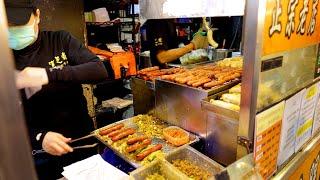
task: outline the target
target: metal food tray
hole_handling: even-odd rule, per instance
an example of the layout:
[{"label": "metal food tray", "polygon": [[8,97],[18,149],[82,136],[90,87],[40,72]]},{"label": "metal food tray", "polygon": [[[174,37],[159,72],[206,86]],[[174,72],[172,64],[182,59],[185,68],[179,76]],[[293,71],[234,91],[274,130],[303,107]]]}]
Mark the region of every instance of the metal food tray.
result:
[{"label": "metal food tray", "polygon": [[145,180],[148,176],[156,173],[163,176],[166,180],[173,180],[184,179],[188,179],[188,178],[185,174],[181,173],[178,169],[168,162],[164,160],[159,160],[154,162],[144,167],[137,169],[130,173],[130,179],[135,180]]},{"label": "metal food tray", "polygon": [[[104,144],[111,149],[120,157],[136,168],[142,166],[141,161],[137,161],[126,154],[122,153],[118,150],[111,144],[112,140],[109,138],[100,136],[98,132],[102,129],[105,129],[112,126],[116,124],[123,123],[126,128],[133,128],[137,130],[136,134],[141,135],[144,133],[138,132],[138,126],[133,122],[133,118],[128,118],[130,119],[125,119],[98,129],[93,132],[96,138]],[[189,133],[190,140],[187,144],[177,147],[168,143],[165,139],[162,139],[153,137],[151,145],[161,144],[163,145],[162,150],[162,152],[166,155],[179,149],[187,145],[192,144],[198,141],[199,141],[199,137],[192,133]],[[171,125],[165,122],[163,124],[167,127]],[[106,142],[105,138],[106,139],[108,140]]]},{"label": "metal food tray", "polygon": [[201,91],[208,93],[208,95],[212,95],[218,93],[227,89],[229,89],[234,86],[241,82],[241,80],[239,79],[235,79],[224,83],[224,84],[207,89],[201,88],[203,87],[198,88],[194,87],[184,84],[182,84],[171,81],[159,79],[155,79],[158,81],[161,81],[184,87]]},{"label": "metal food tray", "polygon": [[168,155],[167,155],[165,159],[170,163],[172,164],[172,161],[179,159],[180,160],[187,160],[191,162],[199,167],[212,173],[212,176],[208,178],[211,179],[213,179],[215,174],[217,174],[223,170],[224,168],[223,166],[209,158],[204,155],[190,146],[186,146],[185,148],[182,148],[177,151],[173,152]]}]

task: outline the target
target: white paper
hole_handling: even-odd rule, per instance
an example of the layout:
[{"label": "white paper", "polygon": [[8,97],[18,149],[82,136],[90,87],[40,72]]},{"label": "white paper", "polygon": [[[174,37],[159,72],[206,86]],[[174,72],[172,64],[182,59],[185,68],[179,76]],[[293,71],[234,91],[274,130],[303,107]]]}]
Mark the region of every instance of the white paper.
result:
[{"label": "white paper", "polygon": [[300,107],[301,105],[302,95],[304,91],[301,91],[286,101],[285,106],[284,114],[283,116],[281,132],[280,141],[278,160],[278,166],[282,165],[294,152],[295,144],[295,140],[296,126],[299,119]]},{"label": "white paper", "polygon": [[318,82],[318,97],[316,103],[316,107],[315,111],[314,120],[312,134],[314,135],[319,131],[320,125],[320,82]]},{"label": "white paper", "polygon": [[106,22],[110,21],[109,15],[107,9],[105,8],[99,8],[92,11],[94,13],[95,21],[96,22]]},{"label": "white paper", "polygon": [[104,180],[108,179],[117,180],[125,180],[129,179],[129,176],[125,173],[116,168],[110,164],[104,161],[100,155],[95,155],[86,159],[75,163],[63,168],[65,170],[61,173],[66,179],[71,180]]},{"label": "white paper", "polygon": [[[311,138],[312,134],[312,128],[313,118],[315,107],[316,100],[318,92],[318,88],[317,85],[313,85],[304,91],[302,99],[301,108],[299,118],[297,125],[296,133],[296,137],[295,152],[299,151],[300,148]],[[315,93],[311,93],[312,89],[316,92]],[[314,94],[311,97],[310,94]]]},{"label": "white paper", "polygon": [[25,88],[26,99],[27,98],[28,99],[34,95],[35,94],[42,89],[42,86],[37,86],[39,87],[35,87]]}]

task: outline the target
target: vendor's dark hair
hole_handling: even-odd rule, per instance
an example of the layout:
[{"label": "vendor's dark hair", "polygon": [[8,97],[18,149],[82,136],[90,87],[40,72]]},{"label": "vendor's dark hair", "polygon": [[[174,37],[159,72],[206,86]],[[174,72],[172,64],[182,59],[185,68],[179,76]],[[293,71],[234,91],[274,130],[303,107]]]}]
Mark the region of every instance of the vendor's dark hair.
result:
[{"label": "vendor's dark hair", "polygon": [[31,7],[33,8],[32,12],[35,16],[38,8],[34,6],[35,7]]}]

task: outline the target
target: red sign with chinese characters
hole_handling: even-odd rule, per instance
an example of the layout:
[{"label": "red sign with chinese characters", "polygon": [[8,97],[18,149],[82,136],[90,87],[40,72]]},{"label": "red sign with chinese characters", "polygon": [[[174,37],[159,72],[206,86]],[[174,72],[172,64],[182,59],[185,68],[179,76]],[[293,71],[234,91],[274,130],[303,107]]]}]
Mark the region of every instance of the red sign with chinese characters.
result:
[{"label": "red sign with chinese characters", "polygon": [[267,0],[266,9],[266,13],[264,33],[263,46],[263,56],[279,52],[300,48],[319,43],[320,41],[320,12],[318,12],[319,8],[319,0]]}]

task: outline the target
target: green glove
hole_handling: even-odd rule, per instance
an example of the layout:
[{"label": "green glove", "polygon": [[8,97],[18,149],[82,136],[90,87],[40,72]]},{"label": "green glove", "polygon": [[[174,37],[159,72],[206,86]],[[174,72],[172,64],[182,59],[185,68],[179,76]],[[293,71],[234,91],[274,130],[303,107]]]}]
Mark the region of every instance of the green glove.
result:
[{"label": "green glove", "polygon": [[193,35],[193,38],[191,42],[192,43],[194,44],[194,49],[204,49],[208,48],[208,42],[207,33],[202,30],[202,28],[200,28],[198,32]]}]

